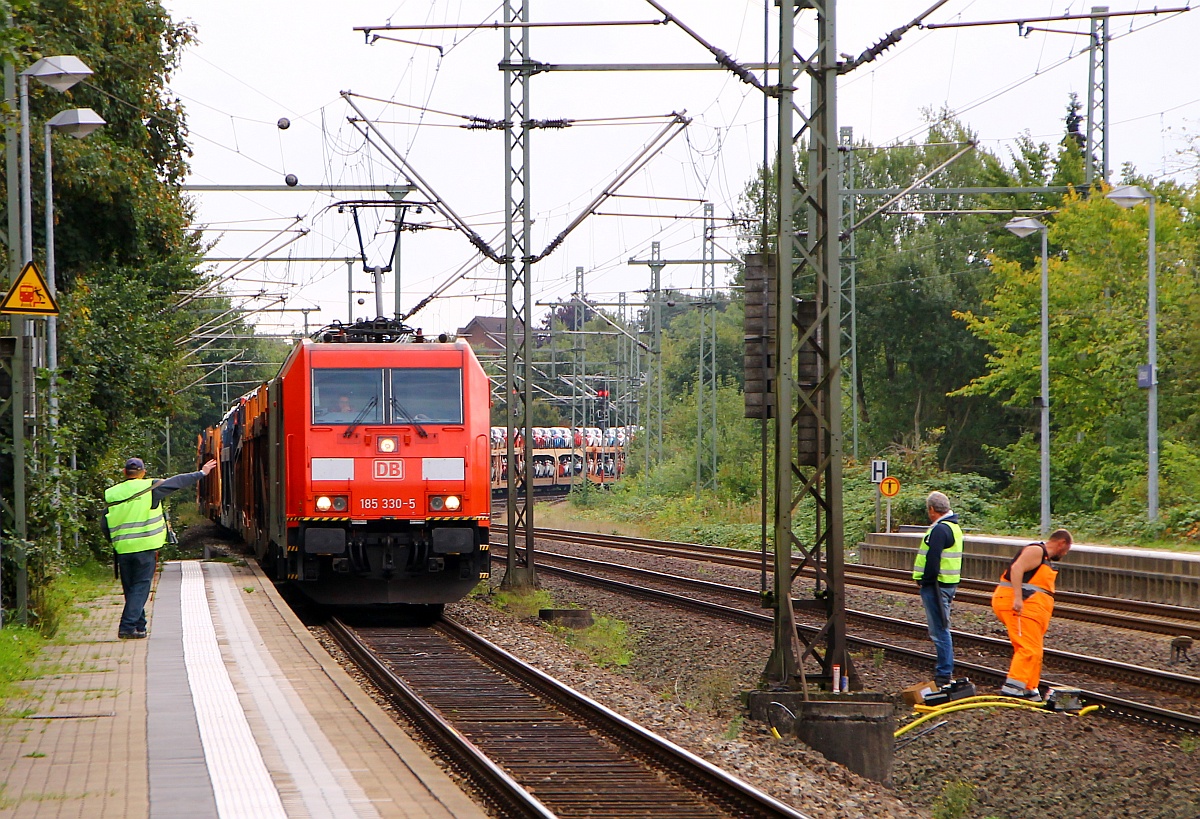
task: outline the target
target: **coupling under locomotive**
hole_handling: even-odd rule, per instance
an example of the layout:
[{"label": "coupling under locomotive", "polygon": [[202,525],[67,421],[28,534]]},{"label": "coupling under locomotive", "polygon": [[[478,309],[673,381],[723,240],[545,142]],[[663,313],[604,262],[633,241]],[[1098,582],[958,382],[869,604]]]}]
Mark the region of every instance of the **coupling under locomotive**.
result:
[{"label": "coupling under locomotive", "polygon": [[220,469],[200,484],[201,512],[245,538],[269,575],[292,583],[317,603],[339,605],[416,604],[433,611],[466,595],[489,571],[488,541],[491,495],[488,379],[468,343],[411,343],[407,334],[355,333],[354,324],[297,344],[273,379],[240,399],[220,422],[201,435],[199,458],[217,457]]}]

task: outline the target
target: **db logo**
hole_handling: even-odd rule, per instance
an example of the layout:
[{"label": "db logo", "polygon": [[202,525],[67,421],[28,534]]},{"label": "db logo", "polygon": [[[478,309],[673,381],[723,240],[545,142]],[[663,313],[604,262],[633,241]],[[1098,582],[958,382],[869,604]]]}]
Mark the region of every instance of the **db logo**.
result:
[{"label": "db logo", "polygon": [[373,474],[375,479],[401,479],[404,477],[403,460],[385,460],[381,459],[373,461]]}]

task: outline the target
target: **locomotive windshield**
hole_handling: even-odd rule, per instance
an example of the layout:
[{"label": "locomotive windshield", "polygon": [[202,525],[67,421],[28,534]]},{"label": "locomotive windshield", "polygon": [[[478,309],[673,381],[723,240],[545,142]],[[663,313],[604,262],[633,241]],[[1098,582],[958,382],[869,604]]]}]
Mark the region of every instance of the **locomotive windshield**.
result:
[{"label": "locomotive windshield", "polygon": [[439,424],[463,424],[462,371],[456,368],[406,368],[400,369],[356,368],[314,368],[312,372],[313,401],[312,418],[313,424],[367,424],[371,425]]},{"label": "locomotive windshield", "polygon": [[391,407],[392,423],[406,423],[410,419],[422,423],[445,424],[463,424],[462,373],[460,369],[446,368],[390,369]]}]

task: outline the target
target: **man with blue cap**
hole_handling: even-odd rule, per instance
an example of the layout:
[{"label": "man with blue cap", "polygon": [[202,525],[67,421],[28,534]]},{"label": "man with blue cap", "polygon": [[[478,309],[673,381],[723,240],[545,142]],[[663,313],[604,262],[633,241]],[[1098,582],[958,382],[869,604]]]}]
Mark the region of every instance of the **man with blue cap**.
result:
[{"label": "man with blue cap", "polygon": [[114,548],[125,599],[125,604],[118,629],[119,639],[143,639],[147,636],[144,606],[148,599],[157,562],[157,550],[166,542],[167,526],[161,503],[171,493],[194,484],[210,473],[217,463],[213,458],[207,461],[199,471],[181,474],[162,480],[153,480],[146,477],[145,463],[141,458],[131,457],[124,463],[125,480],[104,491],[107,510],[102,520],[102,529]]}]

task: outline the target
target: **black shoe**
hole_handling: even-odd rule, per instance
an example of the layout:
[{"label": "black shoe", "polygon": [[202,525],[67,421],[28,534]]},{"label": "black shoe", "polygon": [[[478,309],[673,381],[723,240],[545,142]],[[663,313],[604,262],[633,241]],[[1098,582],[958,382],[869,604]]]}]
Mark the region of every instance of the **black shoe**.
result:
[{"label": "black shoe", "polygon": [[951,677],[935,677],[935,683],[938,688],[943,688],[947,686],[951,683]]},{"label": "black shoe", "polygon": [[143,639],[147,638],[147,632],[143,630],[138,631],[126,632],[119,632],[118,637],[121,639]]}]

